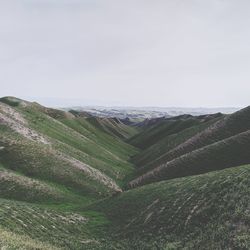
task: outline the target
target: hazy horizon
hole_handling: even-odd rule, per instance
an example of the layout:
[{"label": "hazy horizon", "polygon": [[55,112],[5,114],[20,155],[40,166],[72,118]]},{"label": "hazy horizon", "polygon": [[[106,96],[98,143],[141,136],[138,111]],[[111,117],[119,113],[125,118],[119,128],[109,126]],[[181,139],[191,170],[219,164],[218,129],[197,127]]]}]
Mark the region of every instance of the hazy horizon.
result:
[{"label": "hazy horizon", "polygon": [[209,1],[201,0],[182,1],[184,0],[154,1],[130,0],[126,1],[104,0],[24,0],[0,1],[0,78],[1,96],[13,96],[39,102],[43,105],[61,107],[77,105],[82,106],[178,107],[187,108],[201,107],[205,108],[244,107],[249,105],[250,81],[250,17],[249,13],[250,2],[245,0],[213,0]]},{"label": "hazy horizon", "polygon": [[216,109],[214,110],[223,109],[240,109],[245,107],[229,106],[212,106],[208,107],[204,106],[188,106],[184,107],[180,106],[154,106],[146,105],[142,106],[136,105],[135,106],[131,105],[119,105],[119,103],[115,104],[115,102],[112,104],[106,104],[108,103],[101,104],[100,102],[96,101],[83,100],[79,99],[55,98],[37,98],[31,97],[9,96],[1,96],[4,97],[12,97],[21,99],[27,101],[32,102],[36,102],[40,104],[48,107],[57,108],[64,108],[77,107],[92,108],[96,107],[109,109],[110,108],[117,108],[121,109],[124,108],[131,109],[135,108],[140,109],[151,109],[149,108],[155,109],[153,108],[160,109],[207,109],[211,110]]}]

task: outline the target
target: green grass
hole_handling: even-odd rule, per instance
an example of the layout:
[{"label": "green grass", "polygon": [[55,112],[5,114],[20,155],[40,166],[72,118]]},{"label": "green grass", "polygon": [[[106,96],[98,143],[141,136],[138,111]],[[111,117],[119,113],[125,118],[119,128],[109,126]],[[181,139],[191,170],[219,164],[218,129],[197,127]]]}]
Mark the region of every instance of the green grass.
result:
[{"label": "green grass", "polygon": [[[118,196],[101,201],[87,207],[76,206],[72,204],[65,207],[38,205],[0,199],[0,223],[4,231],[10,232],[21,239],[26,238],[26,244],[42,244],[49,250],[52,246],[69,249],[212,249],[249,249],[249,229],[250,217],[249,210],[250,166],[247,165],[201,175],[176,179],[152,184],[125,192]],[[18,244],[23,244],[21,240]]]},{"label": "green grass", "polygon": [[249,227],[250,223],[250,212],[249,208],[250,200],[249,192],[250,184],[250,165],[242,166],[196,176],[175,179],[156,183],[125,192],[114,198],[106,200],[89,208],[103,212],[112,223],[109,229],[109,234],[114,235],[114,240],[122,242],[124,249],[238,249],[249,249],[250,245],[250,231]]},{"label": "green grass", "polygon": [[160,164],[161,162],[160,160],[162,156],[168,152],[172,149],[184,142],[193,136],[207,128],[220,119],[222,118],[220,116],[219,118],[215,118],[199,124],[195,124],[195,125],[187,128],[177,133],[172,134],[165,137],[164,137],[156,143],[152,145],[148,148],[142,151],[134,157],[133,161],[137,167],[137,168],[151,166],[156,166]]},{"label": "green grass", "polygon": [[164,154],[154,162],[148,165],[152,166],[151,167],[159,165],[167,162],[198,149],[211,144],[217,142],[221,141],[225,139],[246,131],[250,129],[250,106],[241,110],[230,115],[225,116],[220,119],[207,128],[200,132],[196,134],[184,142],[178,145],[174,148]]},{"label": "green grass", "polygon": [[115,118],[102,118],[90,117],[88,118],[87,119],[90,124],[91,124],[96,128],[104,132],[119,138],[122,139],[128,139],[138,133],[136,127],[133,127],[123,124],[119,119]]},{"label": "green grass", "polygon": [[0,247],[1,249],[10,250],[35,250],[33,249],[40,250],[45,250],[43,249],[50,250],[55,250],[60,249],[56,247],[37,240],[31,239],[30,237],[22,235],[14,234],[13,232],[7,231],[1,228],[0,229]]},{"label": "green grass", "polygon": [[199,117],[189,116],[182,116],[170,118],[162,119],[155,123],[154,125],[147,127],[142,132],[137,134],[133,137],[128,140],[129,143],[144,150],[157,143],[166,137],[180,132],[186,129],[210,120],[216,118],[221,115],[214,115],[208,116],[205,120],[203,116]]},{"label": "green grass", "polygon": [[46,183],[24,176],[8,171],[4,170],[0,170],[0,197],[4,198],[24,201],[39,202],[44,201],[63,202],[71,199],[71,195],[67,194],[66,192],[62,192],[61,190]]},{"label": "green grass", "polygon": [[102,131],[88,123],[86,119],[80,118],[76,119],[64,118],[56,120],[49,117],[34,106],[30,106],[18,109],[24,114],[25,118],[29,121],[29,125],[37,131],[46,135],[51,139],[55,148],[68,154],[81,161],[83,161],[91,166],[100,170],[114,179],[122,183],[122,179],[133,171],[133,165],[127,161],[127,160],[138,151],[135,148],[116,138]]},{"label": "green grass", "polygon": [[[218,115],[198,117],[184,116],[168,119],[159,119],[157,123],[149,127],[135,128],[123,124],[117,119],[96,118],[82,112],[67,112],[43,107],[38,104],[26,102],[16,98],[10,97],[0,100],[9,106],[8,115],[4,110],[4,105],[0,106],[0,249],[85,249],[90,250],[151,249],[250,249],[250,216],[249,211],[250,165],[229,168],[249,162],[250,132],[249,108],[245,109],[225,118]],[[120,193],[119,186],[124,187],[132,177],[136,176],[135,165],[144,171],[145,167],[160,164],[164,165],[150,176],[145,178],[138,185],[157,182]],[[41,143],[38,136],[32,137],[22,135],[18,130],[3,122],[7,115],[21,128],[25,127],[31,129],[44,137],[50,144]],[[27,122],[22,124],[19,115]],[[218,119],[219,123],[210,127]],[[1,121],[2,112],[6,113]],[[19,113],[10,112],[14,110]]]},{"label": "green grass", "polygon": [[[151,156],[145,158],[153,161],[145,162],[146,164],[142,166],[140,161],[147,152],[144,150],[137,156],[136,156],[134,161],[137,165],[141,165],[135,175],[135,181],[136,185],[141,185],[138,183],[149,183],[153,181],[178,177],[199,173],[203,173],[211,168],[208,166],[214,166],[215,169],[230,167],[243,163],[249,163],[249,157],[243,153],[243,157],[241,157],[241,152],[237,153],[237,150],[244,151],[248,144],[247,137],[242,139],[242,143],[236,143],[239,146],[234,153],[232,143],[235,143],[230,138],[231,137],[236,136],[250,129],[250,106],[230,115],[215,118],[209,121],[213,123],[209,126],[178,144],[169,150],[167,144],[165,146],[164,142],[169,142],[164,140],[160,147],[156,147],[156,152],[158,149],[158,153],[148,152]],[[175,138],[169,138],[179,140],[185,132],[183,129]],[[224,151],[221,160],[218,156],[220,150]],[[229,143],[225,142],[229,139]],[[246,145],[244,145],[244,141],[246,141]],[[165,154],[164,152],[164,148],[166,148]],[[157,154],[158,158],[154,158]],[[225,151],[222,150],[225,147]]]},{"label": "green grass", "polygon": [[134,187],[139,185],[143,185],[157,181],[187,176],[204,173],[211,171],[232,167],[239,165],[246,164],[250,162],[250,156],[249,152],[250,144],[250,130],[247,131],[228,138],[224,140],[214,143],[191,152],[159,166],[137,178],[129,183],[129,187]]},{"label": "green grass", "polygon": [[17,107],[20,103],[21,100],[13,97],[6,97],[4,98],[0,98],[0,101],[4,103],[13,107]]},{"label": "green grass", "polygon": [[70,211],[66,212],[48,208],[43,208],[29,203],[25,203],[0,199],[0,224],[3,229],[19,235],[31,238],[31,239],[62,248],[67,249],[91,249],[92,244],[94,246],[98,244],[97,239],[91,233],[88,228],[89,218],[85,217],[79,213],[75,213]]},{"label": "green grass", "polygon": [[52,149],[47,146],[21,138],[17,139],[17,135],[12,134],[14,138],[9,138],[9,140],[0,141],[3,146],[5,147],[0,154],[0,160],[6,168],[19,172],[31,178],[36,178],[43,181],[47,181],[66,186],[74,190],[78,193],[88,196],[95,196],[106,195],[110,192],[104,185],[90,178],[81,170],[72,166],[67,162],[57,157]]},{"label": "green grass", "polygon": [[2,198],[21,201],[31,202],[35,203],[56,204],[57,208],[61,204],[71,203],[71,202],[83,204],[88,204],[92,202],[96,200],[89,197],[85,197],[81,195],[76,193],[68,187],[51,182],[47,181],[42,181],[33,177],[32,179],[28,177],[19,172],[6,169],[0,162],[0,197]]},{"label": "green grass", "polygon": [[51,145],[44,145],[41,143],[33,142],[14,132],[6,126],[1,125],[0,129],[2,136],[0,139],[1,146],[5,147],[0,153],[0,160],[8,168],[21,173],[32,178],[36,178],[40,180],[66,186],[73,191],[88,197],[93,197],[109,195],[113,192],[96,180],[85,174],[82,170],[78,169],[68,162],[57,156],[63,154],[70,158],[78,160],[82,165],[86,164],[95,169],[97,169],[111,178],[120,185],[124,185],[124,179],[133,172],[133,165],[127,160],[138,151],[134,147],[127,144],[121,140],[107,133],[100,131],[84,119],[77,118],[67,112],[53,110],[53,116],[57,118],[55,119],[48,115],[48,110],[36,104],[28,104],[15,107],[15,110],[19,112],[28,122],[28,126],[39,133],[45,136]]},{"label": "green grass", "polygon": [[117,138],[113,137],[113,136],[98,129],[90,123],[89,124],[89,119],[79,118],[75,118],[77,119],[65,119],[59,120],[63,123],[69,127],[73,129],[79,133],[85,136],[92,141],[101,146],[106,150],[110,152],[115,155],[115,156],[120,158],[121,161],[128,161],[130,158],[132,156],[138,152],[138,150],[130,145]]}]

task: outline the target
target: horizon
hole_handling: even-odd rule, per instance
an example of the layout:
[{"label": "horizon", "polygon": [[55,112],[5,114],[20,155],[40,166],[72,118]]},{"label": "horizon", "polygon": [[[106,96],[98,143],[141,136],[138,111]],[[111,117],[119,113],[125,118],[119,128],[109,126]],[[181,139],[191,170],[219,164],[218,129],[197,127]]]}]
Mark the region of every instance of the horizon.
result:
[{"label": "horizon", "polygon": [[[53,108],[72,108],[76,107],[91,108],[106,108],[108,109],[113,108],[124,109],[122,108],[133,109],[133,108],[144,109],[142,108],[148,109],[152,108],[152,109],[156,108],[161,109],[206,109],[210,110],[217,109],[241,109],[248,106],[241,107],[233,106],[220,106],[222,107],[216,106],[207,107],[205,106],[189,106],[185,107],[179,106],[143,106],[121,105],[110,105],[92,104],[88,104],[84,101],[79,99],[57,98],[40,98],[28,97],[8,96],[3,96],[0,98],[11,97],[19,99],[30,102],[36,102],[44,106],[50,107]],[[59,103],[64,103],[66,104],[64,105],[60,105]],[[72,104],[67,104],[65,103],[72,102]]]}]

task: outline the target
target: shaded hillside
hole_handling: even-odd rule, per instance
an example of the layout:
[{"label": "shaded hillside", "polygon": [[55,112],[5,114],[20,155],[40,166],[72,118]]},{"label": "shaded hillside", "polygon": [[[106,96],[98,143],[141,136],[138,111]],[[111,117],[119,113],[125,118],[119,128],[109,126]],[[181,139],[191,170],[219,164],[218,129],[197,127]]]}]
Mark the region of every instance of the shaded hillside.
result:
[{"label": "shaded hillside", "polygon": [[112,222],[109,232],[120,244],[120,249],[234,249],[250,249],[250,212],[249,208],[250,200],[249,192],[250,186],[250,166],[247,165],[206,174],[160,182],[145,186],[122,193],[120,196],[106,200],[90,208],[105,213]]},{"label": "shaded hillside", "polygon": [[235,135],[242,132],[246,131],[250,129],[250,107],[248,107],[229,115],[225,116],[224,118],[213,124],[205,130],[198,133],[189,139],[185,142],[181,144],[161,157],[157,163],[161,163],[169,161],[182,155],[192,151],[199,148]]},{"label": "shaded hillside", "polygon": [[201,120],[199,123],[185,129],[179,132],[164,137],[157,142],[146,149],[142,151],[133,158],[133,161],[137,167],[138,168],[142,167],[144,168],[148,166],[146,165],[152,165],[165,154],[172,149],[181,144],[198,133],[202,131],[217,121],[223,118],[223,115],[220,114],[210,115],[210,119]]},{"label": "shaded hillside", "polygon": [[[143,175],[142,180],[146,175],[148,176],[153,174],[154,169],[158,169],[154,172],[158,172],[159,168],[163,169],[163,166],[174,160],[178,160],[182,156],[191,153],[196,150],[207,146],[246,131],[250,128],[250,108],[248,107],[230,115],[225,116],[220,118],[220,116],[216,122],[212,121],[211,125],[192,136],[187,138],[184,142],[181,140],[184,132],[184,139],[185,137],[185,130],[177,134],[175,138],[182,143],[177,145],[173,148],[168,149],[168,145],[163,143],[163,145],[158,152],[158,158],[154,157],[154,151],[152,151],[151,156],[146,156],[146,159],[151,159],[151,161],[144,161],[145,165],[141,164],[140,160],[146,155],[147,151],[143,151],[138,155],[136,157],[137,162],[134,161],[140,169],[138,170],[136,176],[139,178],[135,181],[137,182],[141,175]],[[164,152],[165,146],[167,151]]]},{"label": "shaded hillside", "polygon": [[176,117],[170,118],[160,118],[156,119],[146,122],[144,130],[133,137],[127,141],[131,144],[144,150],[149,147],[155,144],[164,138],[170,135],[178,133],[186,129],[191,127],[208,121],[215,118],[222,114],[216,114],[218,115],[195,116],[188,115],[184,115]]},{"label": "shaded hillside", "polygon": [[201,148],[181,156],[173,160],[161,165],[146,173],[134,180],[129,183],[129,187],[134,187],[162,180],[204,173],[211,171],[232,167],[243,164],[250,163],[250,156],[249,152],[250,146],[250,130],[239,134]]}]

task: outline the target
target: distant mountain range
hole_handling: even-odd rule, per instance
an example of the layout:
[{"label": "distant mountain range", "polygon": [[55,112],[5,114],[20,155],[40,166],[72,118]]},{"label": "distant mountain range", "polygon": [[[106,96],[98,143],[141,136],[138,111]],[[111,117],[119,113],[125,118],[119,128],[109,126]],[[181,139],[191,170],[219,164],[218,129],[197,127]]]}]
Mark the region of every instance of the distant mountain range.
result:
[{"label": "distant mountain range", "polygon": [[188,108],[168,107],[164,108],[160,107],[117,107],[87,106],[79,107],[81,106],[77,107],[66,108],[63,110],[68,110],[73,109],[75,110],[88,112],[94,116],[103,117],[116,117],[120,119],[124,119],[128,118],[133,121],[141,121],[144,119],[149,119],[161,117],[166,117],[177,116],[186,114],[195,115],[193,116],[208,114],[219,113],[229,114],[235,112],[241,108],[229,108],[231,107],[225,108]]}]

